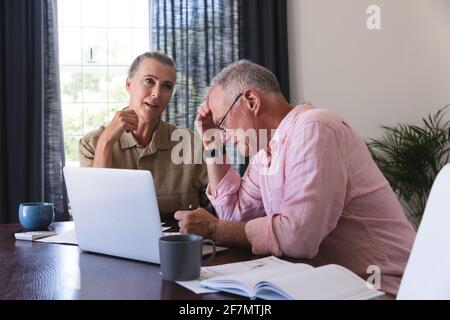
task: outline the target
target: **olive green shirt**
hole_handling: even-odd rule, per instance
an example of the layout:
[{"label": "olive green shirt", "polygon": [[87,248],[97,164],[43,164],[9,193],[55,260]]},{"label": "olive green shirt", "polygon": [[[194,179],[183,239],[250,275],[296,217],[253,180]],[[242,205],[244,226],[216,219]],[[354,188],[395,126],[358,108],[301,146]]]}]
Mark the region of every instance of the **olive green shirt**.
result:
[{"label": "olive green shirt", "polygon": [[[151,142],[145,147],[139,146],[137,141],[131,133],[124,133],[118,141],[113,144],[112,151],[112,168],[148,170],[153,174],[159,209],[163,218],[173,215],[174,212],[191,208],[203,207],[213,212],[212,207],[205,193],[208,181],[206,166],[201,160],[201,164],[187,163],[175,164],[171,158],[172,150],[180,141],[171,141],[172,134],[176,129],[181,130],[189,137],[192,150],[194,153],[194,133],[188,129],[180,129],[173,125],[161,120],[154,132]],[[79,140],[80,167],[92,167],[98,139],[106,127],[102,126],[98,129],[89,133]],[[201,142],[196,144],[201,150]]]}]

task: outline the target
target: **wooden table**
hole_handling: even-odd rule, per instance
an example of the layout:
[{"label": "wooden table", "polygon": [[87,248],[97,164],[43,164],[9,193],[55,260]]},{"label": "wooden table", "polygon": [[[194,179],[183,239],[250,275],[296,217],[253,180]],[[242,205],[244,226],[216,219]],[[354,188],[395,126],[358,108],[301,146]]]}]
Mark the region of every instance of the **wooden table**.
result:
[{"label": "wooden table", "polygon": [[[96,254],[83,252],[76,246],[44,243],[27,241],[15,241],[14,232],[22,231],[20,225],[0,225],[0,300],[21,299],[70,299],[162,299],[166,300],[175,299],[207,300],[226,299],[242,299],[242,297],[224,293],[203,294],[198,295],[175,283],[162,280],[159,265]],[[225,252],[218,253],[211,265],[228,263],[261,258],[253,255],[248,251],[235,249],[231,249]],[[54,223],[57,232],[67,231],[74,227],[72,222]]]}]

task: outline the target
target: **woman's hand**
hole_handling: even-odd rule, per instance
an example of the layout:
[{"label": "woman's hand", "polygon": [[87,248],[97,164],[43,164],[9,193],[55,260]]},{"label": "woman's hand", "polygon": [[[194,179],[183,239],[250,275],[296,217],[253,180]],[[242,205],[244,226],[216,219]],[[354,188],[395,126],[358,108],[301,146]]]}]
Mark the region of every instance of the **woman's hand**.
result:
[{"label": "woman's hand", "polygon": [[119,140],[121,136],[124,132],[131,132],[137,130],[139,121],[136,112],[132,109],[127,109],[122,111],[118,111],[110,123],[105,129],[101,135],[100,138],[101,141],[106,144],[112,144]]}]

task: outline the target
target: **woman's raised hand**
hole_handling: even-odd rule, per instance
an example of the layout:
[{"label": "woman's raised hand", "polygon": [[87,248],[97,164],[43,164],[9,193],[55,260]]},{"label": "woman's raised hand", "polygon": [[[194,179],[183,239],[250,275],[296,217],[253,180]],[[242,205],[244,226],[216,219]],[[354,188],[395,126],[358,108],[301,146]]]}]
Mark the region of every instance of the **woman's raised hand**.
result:
[{"label": "woman's raised hand", "polygon": [[132,109],[128,109],[119,111],[115,114],[113,118],[109,124],[105,129],[101,136],[101,139],[108,143],[113,143],[120,139],[121,135],[125,132],[131,132],[137,130],[139,121],[136,112]]}]

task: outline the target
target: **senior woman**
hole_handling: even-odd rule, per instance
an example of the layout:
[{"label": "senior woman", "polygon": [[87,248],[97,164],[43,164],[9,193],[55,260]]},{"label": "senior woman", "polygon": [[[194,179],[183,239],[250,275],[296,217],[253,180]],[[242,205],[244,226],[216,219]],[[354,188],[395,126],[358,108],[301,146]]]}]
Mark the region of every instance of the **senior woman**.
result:
[{"label": "senior woman", "polygon": [[[173,162],[171,158],[172,150],[180,141],[172,141],[171,136],[177,127],[162,120],[161,115],[168,105],[173,93],[176,80],[176,69],[173,60],[165,54],[158,52],[146,52],[135,59],[130,67],[125,87],[129,95],[129,106],[117,112],[109,124],[89,133],[79,141],[80,165],[86,167],[131,169],[150,170],[154,178],[159,208],[164,221],[170,219],[176,210],[200,207],[211,207],[205,194],[205,190],[208,182],[205,164],[185,163],[180,164]],[[190,130],[184,129],[190,139],[190,144],[194,147],[194,133]]]}]

